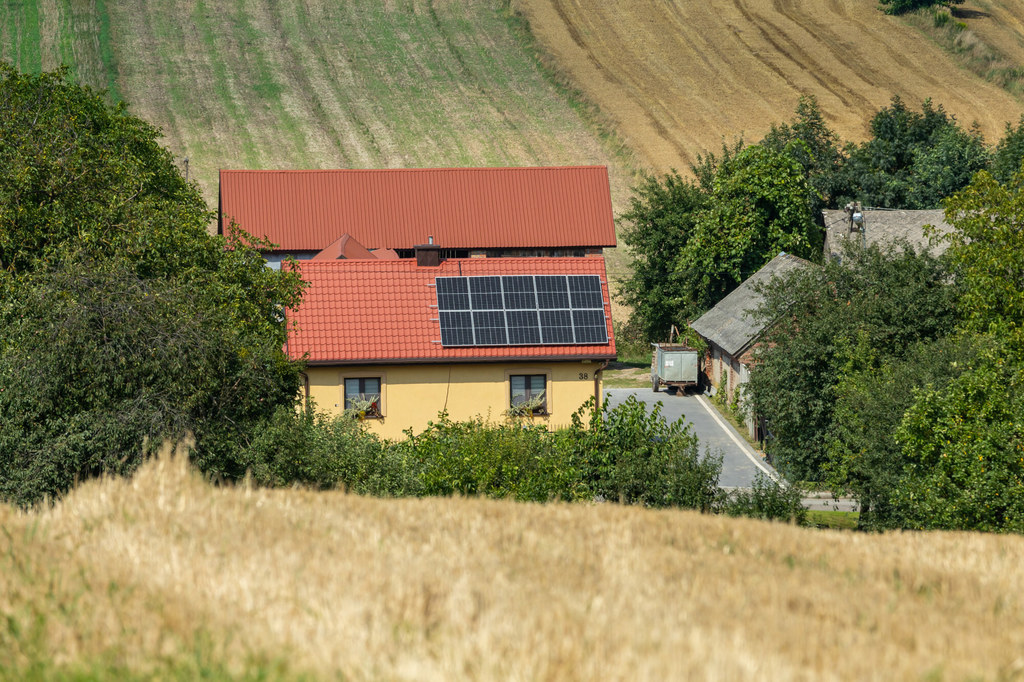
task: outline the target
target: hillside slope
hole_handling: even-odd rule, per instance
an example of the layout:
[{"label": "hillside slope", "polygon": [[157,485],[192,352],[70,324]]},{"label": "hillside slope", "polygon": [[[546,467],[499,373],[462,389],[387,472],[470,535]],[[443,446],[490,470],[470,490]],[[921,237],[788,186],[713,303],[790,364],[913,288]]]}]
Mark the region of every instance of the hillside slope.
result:
[{"label": "hillside slope", "polygon": [[[513,0],[513,7],[527,18],[535,36],[559,69],[612,119],[624,139],[650,167],[663,172],[672,166],[685,171],[700,152],[720,150],[722,139],[730,140],[741,134],[749,141],[759,140],[772,123],[790,118],[800,95],[815,94],[830,125],[846,140],[864,140],[871,115],[897,93],[915,108],[928,96],[968,124],[977,119],[990,142],[1001,136],[1005,122],[1016,122],[1024,109],[1021,100],[959,67],[947,53],[901,19],[880,13],[874,0],[731,0],[725,2],[595,3],[572,0]],[[1024,0],[976,0],[957,10],[977,33],[1023,65]]]},{"label": "hillside slope", "polygon": [[[305,670],[320,679],[387,680],[906,680],[1019,679],[1024,672],[1023,537],[958,533],[865,534],[816,531],[754,521],[610,505],[540,505],[473,499],[378,500],[330,492],[214,488],[186,470],[183,461],[166,458],[146,464],[134,479],[86,482],[51,509],[24,515],[0,504],[0,679],[20,679],[35,664],[33,679],[53,679],[56,666],[149,671],[138,678],[193,679],[188,666],[265,673],[244,679],[281,679]],[[122,675],[68,676],[77,679],[124,679]],[[156,675],[164,665],[182,674]]]},{"label": "hillside slope", "polygon": [[190,172],[214,206],[218,168],[412,167],[601,164],[611,167],[615,205],[623,206],[632,178],[539,70],[500,0],[362,2],[245,0],[229,3],[195,0],[91,2],[0,0],[0,58],[14,62],[21,70],[36,71],[67,63],[78,81],[106,89],[130,104],[132,111],[164,129],[165,142],[178,159],[190,158]]}]

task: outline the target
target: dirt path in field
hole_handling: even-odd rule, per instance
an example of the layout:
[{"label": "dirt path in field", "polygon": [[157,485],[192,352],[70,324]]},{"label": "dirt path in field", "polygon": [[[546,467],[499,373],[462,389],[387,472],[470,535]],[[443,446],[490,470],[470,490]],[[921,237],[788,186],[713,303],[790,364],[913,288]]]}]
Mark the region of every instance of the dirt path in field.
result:
[{"label": "dirt path in field", "polygon": [[[845,141],[865,139],[869,118],[896,94],[915,107],[928,96],[966,123],[977,120],[989,141],[1000,138],[1006,121],[1016,121],[1024,110],[1022,103],[1006,92],[957,67],[943,51],[911,27],[878,11],[874,0],[731,0],[712,2],[588,2],[584,0],[513,0],[513,7],[527,18],[537,39],[563,73],[611,118],[627,141],[650,167],[660,172],[673,167],[685,171],[700,152],[720,150],[722,141],[740,136],[756,142],[774,122],[789,120],[801,94],[816,96],[829,123]],[[1024,0],[990,0],[988,16],[980,17],[1008,45],[1024,36]]]}]

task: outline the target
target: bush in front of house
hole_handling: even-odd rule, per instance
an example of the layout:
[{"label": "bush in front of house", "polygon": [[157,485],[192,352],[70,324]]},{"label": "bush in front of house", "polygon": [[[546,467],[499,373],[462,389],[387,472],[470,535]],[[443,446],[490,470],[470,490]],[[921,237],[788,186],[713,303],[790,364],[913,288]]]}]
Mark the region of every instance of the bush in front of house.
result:
[{"label": "bush in front of house", "polygon": [[[700,455],[698,438],[682,420],[669,423],[662,418],[660,404],[648,412],[646,406],[634,396],[611,408],[606,401],[601,411],[594,411],[592,399],[574,415],[571,426],[555,434],[569,461],[581,470],[584,484],[594,496],[616,502],[654,507],[679,507],[711,512],[720,494],[717,484],[721,469],[722,458],[708,453]],[[590,413],[589,423],[585,425],[581,415]]]},{"label": "bush in front of house", "polygon": [[366,430],[358,420],[347,414],[330,417],[310,405],[300,412],[285,407],[278,410],[265,430],[255,437],[245,452],[245,462],[253,481],[259,485],[272,486],[304,485],[320,489],[343,488],[355,493],[384,497],[401,497],[423,495],[423,487],[416,463],[403,459],[403,453]]},{"label": "bush in front of house", "polygon": [[683,422],[665,423],[658,406],[650,412],[634,397],[621,404],[595,412],[586,423],[583,416],[591,412],[592,401],[579,408],[570,427],[553,432],[524,418],[494,424],[481,418],[454,422],[443,413],[422,432],[393,443],[381,440],[348,415],[329,417],[311,407],[299,412],[286,408],[278,409],[267,428],[254,438],[245,450],[244,462],[255,484],[270,486],[304,485],[320,489],[340,487],[356,493],[388,497],[470,495],[538,502],[598,499],[654,507],[680,507],[712,512],[720,495],[717,484],[722,458],[700,453],[697,438]]},{"label": "bush in front of house", "polygon": [[580,473],[572,460],[556,446],[554,434],[525,420],[517,420],[496,424],[486,422],[480,417],[465,421],[453,421],[444,412],[420,434],[407,433],[405,440],[393,444],[389,447],[418,470],[424,495],[480,495],[489,497],[541,502],[555,500],[572,501],[590,496],[580,481]]}]

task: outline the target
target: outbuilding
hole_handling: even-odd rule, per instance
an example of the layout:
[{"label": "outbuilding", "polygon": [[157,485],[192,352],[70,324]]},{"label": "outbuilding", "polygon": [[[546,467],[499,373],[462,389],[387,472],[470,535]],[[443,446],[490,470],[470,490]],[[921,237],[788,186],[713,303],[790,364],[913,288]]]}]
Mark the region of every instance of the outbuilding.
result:
[{"label": "outbuilding", "polygon": [[[813,264],[792,254],[780,253],[689,326],[704,339],[708,347],[704,363],[704,373],[709,384],[717,391],[724,391],[728,402],[743,402],[743,386],[749,379],[753,351],[767,325],[766,321],[758,319],[753,313],[762,303],[763,297],[757,290],[759,285],[768,283],[772,278]],[[758,418],[747,410],[746,425],[751,438],[760,440]]]}]

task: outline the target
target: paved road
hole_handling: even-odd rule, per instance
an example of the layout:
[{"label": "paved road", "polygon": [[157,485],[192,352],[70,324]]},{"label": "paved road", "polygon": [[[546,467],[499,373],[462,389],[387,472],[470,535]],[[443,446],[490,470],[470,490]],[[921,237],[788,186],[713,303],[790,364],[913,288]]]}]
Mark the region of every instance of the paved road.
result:
[{"label": "paved road", "polygon": [[658,402],[662,403],[662,414],[668,422],[683,418],[691,424],[700,441],[702,450],[709,449],[713,452],[721,452],[723,459],[722,471],[719,482],[722,487],[750,487],[757,471],[777,478],[776,473],[760,456],[735,430],[730,424],[720,417],[704,396],[679,394],[672,396],[662,390],[656,393],[648,389],[606,389],[611,404],[615,405],[625,401],[629,395],[634,395],[650,408]]},{"label": "paved road", "polygon": [[[662,403],[662,413],[666,420],[672,421],[682,418],[691,424],[700,441],[702,450],[709,449],[713,452],[721,452],[724,459],[719,483],[723,488],[750,487],[758,470],[777,479],[779,475],[761,457],[710,404],[704,395],[670,395],[663,391],[655,393],[648,389],[605,389],[612,405],[621,403],[630,395],[634,395],[650,408],[658,402]],[[844,498],[837,501],[828,493],[804,497],[803,504],[807,509],[817,510],[857,511],[856,500]]]}]

